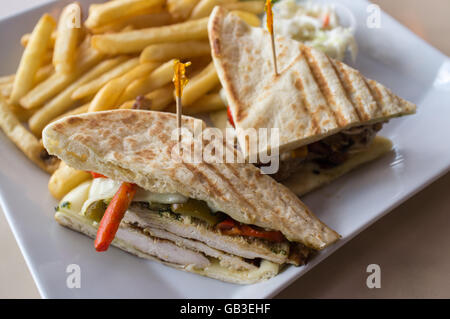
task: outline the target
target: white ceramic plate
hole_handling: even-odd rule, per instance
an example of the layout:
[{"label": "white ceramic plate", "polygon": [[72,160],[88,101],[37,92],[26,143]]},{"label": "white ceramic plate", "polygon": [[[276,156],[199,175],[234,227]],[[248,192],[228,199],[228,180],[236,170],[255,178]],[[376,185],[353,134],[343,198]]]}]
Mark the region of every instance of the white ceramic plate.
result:
[{"label": "white ceramic plate", "polygon": [[[395,151],[379,160],[353,172],[327,187],[307,196],[304,200],[319,217],[342,235],[342,240],[319,254],[306,266],[298,268],[289,267],[276,277],[266,282],[249,286],[232,285],[172,269],[153,262],[142,260],[115,248],[101,254],[95,253],[92,240],[82,235],[59,226],[53,219],[53,207],[57,204],[47,191],[48,176],[26,159],[4,135],[0,133],[0,200],[8,220],[42,296],[49,298],[91,298],[95,297],[156,298],[256,298],[271,297],[302,275],[382,216],[449,170],[450,164],[450,102],[450,64],[448,58],[417,37],[386,14],[381,14],[381,29],[367,29],[366,24],[368,3],[364,1],[344,0],[339,2],[349,8],[356,17],[357,29],[356,35],[360,50],[356,65],[364,74],[385,84],[401,96],[418,104],[419,108],[417,115],[391,121],[381,133],[394,141]],[[40,15],[47,11],[56,12],[62,3],[53,3],[4,20],[0,22],[0,42],[3,46],[0,52],[0,74],[14,73],[22,51],[19,42],[21,35],[30,31]],[[70,264],[78,264],[81,268],[81,289],[69,289],[66,285],[66,267]],[[90,0],[78,0],[86,7]]]}]

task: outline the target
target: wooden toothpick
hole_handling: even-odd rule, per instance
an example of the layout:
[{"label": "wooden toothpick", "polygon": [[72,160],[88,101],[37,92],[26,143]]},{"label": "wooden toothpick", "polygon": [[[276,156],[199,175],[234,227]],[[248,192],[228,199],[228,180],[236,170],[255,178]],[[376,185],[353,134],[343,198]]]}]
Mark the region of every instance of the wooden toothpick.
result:
[{"label": "wooden toothpick", "polygon": [[178,60],[175,60],[174,65],[174,73],[173,82],[175,87],[176,105],[177,120],[178,138],[178,142],[181,142],[181,137],[182,115],[182,94],[184,88],[188,82],[185,72],[186,67],[190,66],[192,62],[183,63]]}]

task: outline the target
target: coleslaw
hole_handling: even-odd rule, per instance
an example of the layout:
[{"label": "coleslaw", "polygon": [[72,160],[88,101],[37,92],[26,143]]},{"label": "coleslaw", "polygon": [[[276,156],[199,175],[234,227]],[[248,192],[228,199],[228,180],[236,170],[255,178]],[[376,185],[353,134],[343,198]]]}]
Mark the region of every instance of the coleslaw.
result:
[{"label": "coleslaw", "polygon": [[275,17],[274,29],[276,34],[294,39],[316,48],[324,52],[331,57],[336,59],[343,60],[347,51],[355,61],[358,49],[356,42],[351,28],[347,28],[340,25],[339,18],[333,6],[312,1],[283,0],[274,4],[273,9]]}]

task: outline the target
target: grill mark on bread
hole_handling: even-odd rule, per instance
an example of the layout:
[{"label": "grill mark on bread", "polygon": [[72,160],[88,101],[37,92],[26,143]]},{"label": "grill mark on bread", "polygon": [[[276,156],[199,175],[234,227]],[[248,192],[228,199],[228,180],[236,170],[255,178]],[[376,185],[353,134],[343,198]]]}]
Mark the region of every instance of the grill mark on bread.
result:
[{"label": "grill mark on bread", "polygon": [[[301,49],[301,53],[305,55],[306,59],[305,59],[311,71],[311,73],[316,82],[321,93],[324,97],[328,104],[337,105],[334,99],[333,94],[328,86],[327,82],[325,78],[322,74],[319,66],[317,62],[312,55],[310,49],[302,45]],[[329,108],[335,118],[336,122],[339,126],[346,126],[346,120],[331,107]]]},{"label": "grill mark on bread", "polygon": [[300,76],[298,74],[295,81],[295,86],[300,92],[301,105],[300,105],[306,112],[304,113],[309,113],[314,134],[319,134],[320,130],[319,126],[315,117],[316,112],[311,112],[312,108],[310,104],[306,98],[305,97],[306,93],[304,87],[303,82]]},{"label": "grill mark on bread", "polygon": [[370,80],[366,79],[364,79],[364,81],[366,84],[375,101],[377,105],[377,113],[382,115],[384,114],[384,110],[383,105],[382,98],[379,91],[374,87],[373,86]]},{"label": "grill mark on bread", "polygon": [[187,164],[189,163],[182,162],[182,166],[183,165],[194,174],[195,177],[202,183],[206,183],[208,187],[204,187],[206,188],[210,196],[212,195],[213,196],[220,199],[225,200],[224,194],[223,194],[221,190],[216,187],[215,183],[210,180],[207,175],[203,173],[200,169],[197,168],[197,165]]},{"label": "grill mark on bread", "polygon": [[[334,62],[327,56],[327,58],[334,71],[341,86],[342,87],[347,99],[351,104],[353,107],[358,118],[358,121],[363,121],[365,116],[364,115],[364,110],[362,106],[360,109],[359,105],[355,104],[352,98],[352,91],[354,91],[354,89],[352,83],[349,78],[349,76],[345,70],[343,68],[338,70],[336,63],[332,63]],[[360,113],[362,112],[363,114]]]},{"label": "grill mark on bread", "polygon": [[[229,188],[236,198],[239,198],[241,202],[242,200],[249,207],[254,210],[256,210],[256,207],[248,201],[245,197],[241,195],[230,180],[224,176],[218,168],[213,165],[210,164],[205,162],[203,165],[204,165],[208,168],[216,175],[221,179],[221,181],[226,183]],[[234,173],[232,174],[236,177],[236,172],[231,169],[229,170]]]}]

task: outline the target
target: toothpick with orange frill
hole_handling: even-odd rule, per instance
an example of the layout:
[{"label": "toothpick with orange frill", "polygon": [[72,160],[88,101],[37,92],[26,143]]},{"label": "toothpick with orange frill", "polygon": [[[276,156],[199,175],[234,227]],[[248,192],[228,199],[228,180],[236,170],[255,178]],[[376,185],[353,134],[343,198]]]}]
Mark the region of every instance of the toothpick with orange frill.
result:
[{"label": "toothpick with orange frill", "polygon": [[174,74],[173,81],[175,88],[176,108],[177,118],[178,140],[180,143],[181,139],[181,134],[182,112],[182,94],[184,88],[188,82],[186,75],[186,67],[190,66],[192,62],[183,63],[178,60],[175,60],[174,65]]},{"label": "toothpick with orange frill", "polygon": [[273,27],[273,14],[272,7],[273,5],[272,0],[266,0],[265,8],[267,19],[267,27],[269,32],[271,36],[272,46],[273,60],[275,75],[277,76],[280,74],[278,73],[277,60],[276,51],[274,34]]}]

